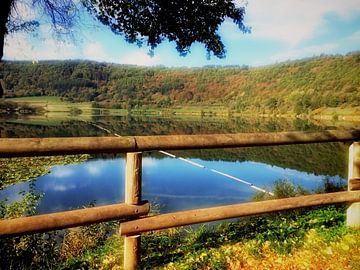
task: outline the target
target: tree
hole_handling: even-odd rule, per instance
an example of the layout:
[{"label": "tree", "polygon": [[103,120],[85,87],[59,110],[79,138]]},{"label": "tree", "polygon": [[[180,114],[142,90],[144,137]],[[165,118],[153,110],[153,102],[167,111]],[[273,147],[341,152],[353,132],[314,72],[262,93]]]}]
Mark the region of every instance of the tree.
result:
[{"label": "tree", "polygon": [[[124,36],[128,42],[140,44],[146,43],[152,50],[165,39],[175,42],[177,49],[181,55],[186,55],[195,41],[205,44],[209,57],[211,53],[220,58],[225,56],[225,49],[218,32],[219,25],[228,17],[234,21],[242,32],[250,31],[243,23],[245,11],[244,7],[239,7],[231,0],[131,0],[80,0],[81,4],[102,23],[110,27],[113,32]],[[79,9],[75,0],[29,0],[35,8],[43,11],[50,20],[54,30],[58,32],[66,32],[73,27],[77,19]],[[0,7],[0,61],[2,60],[3,54],[4,39],[11,29],[17,30],[36,25],[34,21],[14,24],[12,16],[16,9],[16,3],[22,0],[1,0]]]},{"label": "tree", "polygon": [[220,58],[225,57],[225,49],[218,32],[219,27],[226,17],[231,18],[241,31],[245,32],[249,32],[249,28],[243,24],[245,9],[237,6],[232,0],[141,0],[122,0],[118,1],[100,0],[83,0],[84,4],[93,15],[102,23],[109,26],[114,33],[123,35],[128,42],[140,44],[145,43],[153,49],[164,40],[175,41],[177,49],[181,55],[186,55],[190,50],[190,46],[195,42],[199,42],[204,44],[207,50],[209,57],[211,53]]},{"label": "tree", "polygon": [[[55,33],[62,34],[68,34],[70,29],[73,27],[77,19],[78,11],[77,7],[75,3],[76,0],[29,0],[32,4],[32,8],[37,8],[40,10],[50,19],[52,27]],[[20,18],[16,17],[16,4],[22,0],[1,0],[0,5],[0,62],[2,61],[3,55],[5,36],[10,33],[21,30],[30,31],[39,26],[39,22],[33,20],[29,21],[25,21]],[[3,95],[4,91],[2,84],[2,70],[0,70],[0,99]]]},{"label": "tree", "polygon": [[[109,26],[114,33],[124,36],[128,42],[140,45],[145,43],[151,48],[150,52],[153,53],[153,49],[165,39],[175,42],[180,55],[186,55],[190,50],[191,45],[195,42],[204,43],[209,57],[211,53],[220,58],[225,57],[225,49],[218,32],[219,25],[228,17],[234,21],[243,33],[250,31],[243,23],[245,9],[236,5],[232,0],[110,0],[80,0],[81,4],[103,24]],[[49,19],[55,32],[65,34],[73,27],[78,18],[79,10],[75,0],[30,0],[34,8],[42,10]],[[14,14],[16,10],[16,3],[22,0],[1,0],[0,5],[0,62],[2,62],[5,36],[12,31],[28,30],[38,26],[39,22],[33,21],[27,22],[14,20]],[[4,91],[0,83],[0,98]]]},{"label": "tree", "polygon": [[8,33],[7,26],[6,26],[8,21],[11,13],[11,9],[13,4],[13,0],[2,0],[1,4],[0,5],[1,9],[0,7],[0,61],[1,61],[3,56],[4,40],[6,34]]},{"label": "tree", "polygon": [[[26,0],[29,1],[31,6],[30,8],[39,10],[50,20],[53,31],[58,34],[68,34],[71,29],[75,24],[78,18],[79,10],[75,0]],[[17,4],[23,0],[1,0],[0,5],[0,61],[2,60],[3,54],[5,36],[10,33],[22,30],[29,31],[34,30],[39,24],[39,22],[34,20],[26,21],[17,16]]]}]

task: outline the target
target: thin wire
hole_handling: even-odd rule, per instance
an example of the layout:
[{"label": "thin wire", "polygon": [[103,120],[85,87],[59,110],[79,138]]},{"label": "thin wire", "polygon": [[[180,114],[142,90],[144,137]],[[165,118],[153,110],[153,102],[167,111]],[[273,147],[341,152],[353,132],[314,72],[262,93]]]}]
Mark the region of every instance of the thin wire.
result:
[{"label": "thin wire", "polygon": [[[256,186],[253,184],[247,181],[241,179],[237,177],[231,175],[211,168],[207,168],[207,167],[203,165],[188,159],[181,157],[179,157],[171,153],[164,151],[160,150],[159,153],[166,155],[170,157],[175,158],[182,161],[194,166],[204,169],[223,176],[230,179],[237,181],[246,185],[258,191],[274,196],[274,193],[271,192]],[[117,137],[122,137],[122,136],[92,122],[86,122],[110,134],[112,134],[116,136]]]},{"label": "thin wire", "polygon": [[231,175],[211,168],[207,168],[207,167],[203,165],[185,158],[175,156],[175,155],[165,151],[158,151],[161,153],[165,155],[169,156],[173,158],[176,158],[187,163],[200,168],[205,169],[214,173],[221,175],[225,177],[239,182],[249,186],[250,187],[258,191],[274,196],[274,194],[273,193],[259,187],[258,187],[251,183],[234,176]]}]

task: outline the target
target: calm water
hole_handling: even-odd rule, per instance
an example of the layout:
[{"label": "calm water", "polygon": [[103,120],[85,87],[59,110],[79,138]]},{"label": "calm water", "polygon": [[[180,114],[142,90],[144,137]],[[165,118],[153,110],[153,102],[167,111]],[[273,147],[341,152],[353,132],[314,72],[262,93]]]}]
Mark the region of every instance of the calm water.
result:
[{"label": "calm water", "polygon": [[[219,150],[182,151],[175,153],[201,164],[210,169],[215,169],[242,179],[258,186],[270,189],[275,180],[287,179],[308,189],[313,190],[322,186],[323,179],[327,177],[336,181],[345,181],[347,146],[342,144],[314,144],[312,145],[300,145]],[[255,195],[255,191],[242,183],[229,179],[205,169],[196,167],[177,159],[167,157],[155,152],[150,154],[144,154],[143,163],[143,198],[154,203],[164,212],[248,201]],[[58,165],[52,167],[50,173],[34,180],[36,192],[44,194],[39,203],[38,212],[43,213],[79,208],[91,204],[100,205],[124,201],[124,159],[120,157],[103,159],[94,157],[82,164]],[[191,120],[154,118],[103,117],[91,119],[96,124],[123,135],[220,133],[266,131],[301,130],[318,130],[329,128],[298,120],[290,122],[272,120],[268,121],[262,120],[251,121],[240,119],[227,119],[223,120],[209,119],[195,119]],[[109,135],[91,123],[77,120],[11,119],[3,119],[0,123],[1,137],[100,136]],[[21,199],[20,191],[29,191],[29,181],[8,187],[0,191],[0,200],[8,199],[10,202]]]}]

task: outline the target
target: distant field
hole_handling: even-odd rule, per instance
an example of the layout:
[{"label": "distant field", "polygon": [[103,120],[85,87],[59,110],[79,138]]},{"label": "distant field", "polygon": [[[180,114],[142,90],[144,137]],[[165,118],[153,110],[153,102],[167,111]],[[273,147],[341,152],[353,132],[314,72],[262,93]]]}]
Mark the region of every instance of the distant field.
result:
[{"label": "distant field", "polygon": [[[62,117],[81,115],[84,117],[92,115],[128,115],[126,114],[141,115],[172,116],[176,115],[180,117],[225,117],[242,115],[242,114],[229,109],[230,108],[220,105],[189,105],[177,106],[166,108],[140,108],[129,111],[125,109],[114,109],[94,108],[91,102],[82,102],[74,103],[63,101],[58,97],[52,96],[33,96],[31,97],[9,98],[6,101],[9,101],[26,104],[43,109],[46,113],[47,116],[51,116],[57,118],[64,118]],[[316,119],[333,120],[360,121],[360,107],[355,107],[351,108],[321,108],[311,111],[307,117]]]},{"label": "distant field", "polygon": [[[40,107],[50,114],[54,114],[57,116],[60,114],[70,114],[68,113],[79,114],[104,115],[124,115],[128,113],[128,111],[123,109],[109,109],[93,108],[91,102],[84,102],[74,103],[63,101],[59,97],[51,96],[35,96],[28,97],[10,98],[5,100],[20,103],[25,103],[33,106]],[[226,116],[230,113],[227,107],[219,105],[207,106],[202,106],[188,105],[186,106],[178,106],[170,108],[159,108],[137,109],[131,110],[131,114],[152,115],[168,115],[199,116]]]},{"label": "distant field", "polygon": [[31,106],[38,107],[42,108],[46,113],[56,117],[63,116],[67,116],[68,114],[75,115],[79,114],[90,115],[123,115],[127,113],[127,110],[113,109],[108,109],[94,108],[91,102],[83,102],[73,103],[61,100],[60,97],[50,96],[33,96],[29,97],[9,98],[5,100],[18,103],[25,103]]},{"label": "distant field", "polygon": [[63,109],[66,111],[70,108],[88,109],[92,109],[92,107],[91,102],[72,103],[64,101],[61,100],[60,97],[50,96],[38,96],[34,97],[28,97],[10,98],[5,100],[20,103],[26,103],[33,104],[33,105],[46,107],[47,106],[51,106],[49,110],[51,111],[52,106],[56,106],[54,107],[58,109]]},{"label": "distant field", "polygon": [[32,96],[30,97],[24,97],[10,98],[6,99],[6,100],[14,102],[24,102],[29,103],[27,102],[34,103],[48,103],[55,104],[66,103],[62,101],[61,101],[60,97],[50,96]]},{"label": "distant field", "polygon": [[360,107],[354,107],[352,108],[320,108],[315,110],[311,113],[311,117],[317,119],[326,119],[339,120],[356,121],[360,121]]}]

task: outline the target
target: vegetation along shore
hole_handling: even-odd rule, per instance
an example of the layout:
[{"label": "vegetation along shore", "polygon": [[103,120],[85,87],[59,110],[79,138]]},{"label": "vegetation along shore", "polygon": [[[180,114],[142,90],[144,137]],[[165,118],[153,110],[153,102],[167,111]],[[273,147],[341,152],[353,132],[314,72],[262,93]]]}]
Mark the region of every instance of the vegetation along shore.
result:
[{"label": "vegetation along shore", "polygon": [[[34,64],[30,62],[5,62],[1,63],[4,74],[5,96],[7,101],[35,106],[43,111],[54,112],[88,113],[95,108],[104,108],[113,110],[96,111],[97,114],[109,113],[125,115],[129,112],[136,114],[218,116],[216,117],[249,115],[300,117],[310,117],[320,119],[337,119],[355,121],[360,120],[360,52],[356,52],[343,56],[323,56],[253,68],[245,66],[186,68],[143,67],[82,61],[43,61]],[[33,96],[33,98],[13,99],[9,98]]]}]

